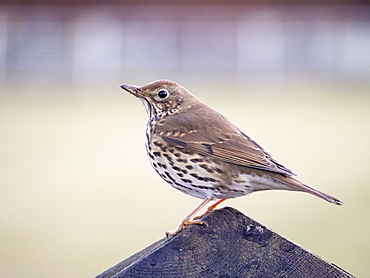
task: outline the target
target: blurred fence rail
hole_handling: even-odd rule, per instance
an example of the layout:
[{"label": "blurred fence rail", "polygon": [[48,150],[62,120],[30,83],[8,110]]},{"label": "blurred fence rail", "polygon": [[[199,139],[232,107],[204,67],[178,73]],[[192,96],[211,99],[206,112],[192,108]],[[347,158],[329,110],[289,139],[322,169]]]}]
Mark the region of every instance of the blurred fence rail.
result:
[{"label": "blurred fence rail", "polygon": [[169,78],[179,76],[206,81],[219,82],[226,80],[235,84],[248,82],[279,84],[308,77],[329,82],[341,81],[357,83],[369,83],[370,69],[370,6],[312,6],[308,5],[292,6],[214,5],[180,6],[169,5],[141,6],[120,5],[110,6],[81,6],[77,5],[53,6],[36,5],[18,6],[2,5],[0,11],[0,86],[19,84],[36,85],[90,85],[121,82],[123,76],[131,82],[142,81],[142,77],[154,78],[158,76]]}]

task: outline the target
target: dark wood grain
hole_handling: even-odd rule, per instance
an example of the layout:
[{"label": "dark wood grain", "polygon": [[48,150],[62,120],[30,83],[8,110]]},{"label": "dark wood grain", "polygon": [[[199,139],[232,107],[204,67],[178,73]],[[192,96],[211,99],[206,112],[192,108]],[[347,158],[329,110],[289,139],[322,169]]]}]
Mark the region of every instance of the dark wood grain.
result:
[{"label": "dark wood grain", "polygon": [[204,218],[208,225],[194,225],[171,238],[165,238],[157,242],[102,273],[97,278],[151,277],[236,277],[342,277],[353,277],[352,275],[279,235],[233,208],[228,207],[215,211]]}]

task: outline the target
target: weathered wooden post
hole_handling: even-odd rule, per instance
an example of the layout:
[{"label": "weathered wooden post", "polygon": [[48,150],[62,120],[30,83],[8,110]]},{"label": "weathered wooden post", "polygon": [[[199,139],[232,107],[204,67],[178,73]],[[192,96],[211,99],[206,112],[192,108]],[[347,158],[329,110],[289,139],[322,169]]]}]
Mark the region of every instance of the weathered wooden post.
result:
[{"label": "weathered wooden post", "polygon": [[290,241],[284,238],[236,210],[229,207],[213,212],[204,219],[210,226],[194,225],[172,238],[165,238],[144,249],[101,274],[96,278],[154,277],[163,278],[172,277],[203,277],[300,277],[355,277],[350,274]]}]

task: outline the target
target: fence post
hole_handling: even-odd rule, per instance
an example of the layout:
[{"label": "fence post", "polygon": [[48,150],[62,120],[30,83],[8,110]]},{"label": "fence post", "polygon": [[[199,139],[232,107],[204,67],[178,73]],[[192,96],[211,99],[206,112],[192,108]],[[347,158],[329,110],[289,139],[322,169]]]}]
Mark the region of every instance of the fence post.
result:
[{"label": "fence post", "polygon": [[210,225],[194,225],[183,231],[175,237],[162,239],[97,276],[97,278],[154,277],[163,278],[172,277],[203,277],[289,277],[344,277],[355,277],[345,271],[279,235],[233,208],[228,207],[215,211],[203,219]]}]

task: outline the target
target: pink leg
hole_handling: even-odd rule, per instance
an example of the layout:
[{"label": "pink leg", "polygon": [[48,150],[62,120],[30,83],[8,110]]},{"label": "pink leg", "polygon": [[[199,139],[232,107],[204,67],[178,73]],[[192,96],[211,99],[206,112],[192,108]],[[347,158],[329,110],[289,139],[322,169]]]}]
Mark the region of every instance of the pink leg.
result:
[{"label": "pink leg", "polygon": [[199,224],[203,224],[203,222],[197,219],[192,219],[195,214],[207,204],[211,201],[212,201],[212,198],[207,198],[205,199],[204,199],[200,205],[199,205],[186,216],[184,218],[179,225],[176,230],[172,231],[166,231],[166,236],[170,236],[169,235],[173,236],[177,234],[187,227],[188,225]]},{"label": "pink leg", "polygon": [[195,224],[207,224],[199,219],[205,216],[215,210],[217,206],[221,203],[227,199],[221,199],[216,202],[212,205],[207,208],[206,212],[199,216],[195,217],[192,217],[207,204],[214,199],[210,198],[207,198],[205,199],[204,199],[200,205],[199,205],[184,218],[179,225],[176,230],[172,231],[166,231],[166,236],[170,236],[169,235],[173,236],[177,234],[183,230],[186,229],[187,226]]},{"label": "pink leg", "polygon": [[206,212],[201,215],[194,218],[196,220],[201,218],[207,215],[212,212],[212,211],[216,209],[217,206],[221,203],[227,199],[221,199],[219,200],[207,208]]}]

